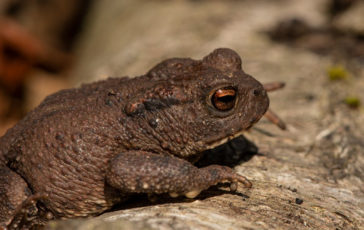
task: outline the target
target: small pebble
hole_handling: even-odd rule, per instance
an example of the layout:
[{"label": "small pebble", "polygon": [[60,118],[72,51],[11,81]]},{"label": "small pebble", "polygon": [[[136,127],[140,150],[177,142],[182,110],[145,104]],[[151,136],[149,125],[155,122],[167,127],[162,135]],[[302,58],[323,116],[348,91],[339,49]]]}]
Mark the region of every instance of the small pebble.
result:
[{"label": "small pebble", "polygon": [[296,198],[295,201],[296,204],[301,205],[303,202],[303,200],[299,198]]}]

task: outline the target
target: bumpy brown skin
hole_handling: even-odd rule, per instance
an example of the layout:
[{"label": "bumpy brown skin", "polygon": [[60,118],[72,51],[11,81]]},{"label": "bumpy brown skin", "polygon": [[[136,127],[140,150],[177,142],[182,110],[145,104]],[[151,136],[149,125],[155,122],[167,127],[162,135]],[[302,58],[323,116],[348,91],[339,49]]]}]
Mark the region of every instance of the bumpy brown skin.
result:
[{"label": "bumpy brown skin", "polygon": [[[258,81],[243,72],[239,55],[230,49],[218,49],[201,60],[178,58],[169,59],[157,65],[145,75],[135,78],[114,78],[85,85],[79,88],[64,90],[47,97],[41,104],[0,139],[0,226],[18,227],[52,218],[70,218],[80,216],[97,215],[125,198],[132,193],[185,195],[192,197],[210,186],[224,181],[248,183],[243,177],[236,174],[228,167],[213,165],[199,169],[191,163],[200,157],[202,151],[210,148],[223,139],[234,135],[250,127],[261,118],[268,108],[269,102],[266,92]],[[224,111],[217,109],[211,99],[216,91],[228,87],[236,90],[236,100],[231,109]]]}]

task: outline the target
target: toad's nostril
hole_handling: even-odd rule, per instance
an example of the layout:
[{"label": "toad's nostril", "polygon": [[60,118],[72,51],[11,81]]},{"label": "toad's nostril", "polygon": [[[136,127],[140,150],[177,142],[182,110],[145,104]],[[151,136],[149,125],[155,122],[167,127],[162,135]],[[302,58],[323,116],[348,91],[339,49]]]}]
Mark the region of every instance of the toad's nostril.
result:
[{"label": "toad's nostril", "polygon": [[259,96],[261,94],[261,90],[257,89],[254,89],[253,92],[254,97],[255,96]]}]

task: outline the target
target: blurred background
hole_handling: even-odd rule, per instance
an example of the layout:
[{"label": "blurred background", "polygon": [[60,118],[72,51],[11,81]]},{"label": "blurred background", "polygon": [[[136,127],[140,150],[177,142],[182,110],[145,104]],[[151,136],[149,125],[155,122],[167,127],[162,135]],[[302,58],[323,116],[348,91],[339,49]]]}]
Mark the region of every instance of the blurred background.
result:
[{"label": "blurred background", "polygon": [[364,31],[364,1],[358,0],[167,0],[106,0],[102,1],[82,0],[0,0],[0,136],[48,95],[61,89],[77,86],[82,83],[106,78],[110,76],[135,76],[144,74],[154,65],[165,58],[174,57],[189,57],[198,59],[219,47],[228,47],[236,50],[243,57],[243,68],[262,82],[284,81],[288,84],[284,93],[274,94],[272,102],[276,111],[281,110],[287,122],[298,123],[296,107],[305,106],[305,113],[314,115],[327,110],[319,110],[316,104],[312,102],[323,96],[323,90],[328,84],[338,88],[341,83],[347,86],[334,93],[336,98],[334,102],[360,111],[363,97]]},{"label": "blurred background", "polygon": [[[172,203],[157,207],[151,206],[119,211],[122,218],[139,222],[157,219],[156,223],[162,223],[158,216],[172,215],[164,220],[171,229],[186,229],[185,226],[202,226],[221,226],[217,229],[281,229],[328,229],[360,229],[364,222],[364,139],[364,92],[364,0],[105,0],[101,1],[85,0],[0,0],[0,136],[51,93],[65,88],[76,87],[84,83],[112,77],[142,75],[162,60],[172,57],[188,57],[200,59],[218,47],[230,47],[240,54],[243,60],[243,69],[263,83],[283,81],[287,84],[284,89],[270,93],[271,108],[287,123],[287,131],[280,130],[264,118],[244,135],[258,147],[259,151],[246,162],[238,159],[247,155],[244,146],[233,145],[232,163],[240,164],[233,169],[253,180],[254,190],[244,190],[244,197],[227,194],[203,199],[198,202]],[[190,222],[186,222],[185,215],[192,218]],[[223,157],[229,156],[224,149]]]}]

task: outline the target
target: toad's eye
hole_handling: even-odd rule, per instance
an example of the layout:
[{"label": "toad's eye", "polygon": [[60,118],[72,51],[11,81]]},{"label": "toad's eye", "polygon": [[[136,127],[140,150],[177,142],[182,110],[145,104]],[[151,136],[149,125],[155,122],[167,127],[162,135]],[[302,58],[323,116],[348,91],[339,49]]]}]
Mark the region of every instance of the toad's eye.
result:
[{"label": "toad's eye", "polygon": [[215,91],[211,98],[212,105],[218,110],[221,111],[227,111],[232,109],[235,105],[236,97],[237,93],[235,88],[231,87],[224,87],[226,88],[222,88]]}]

